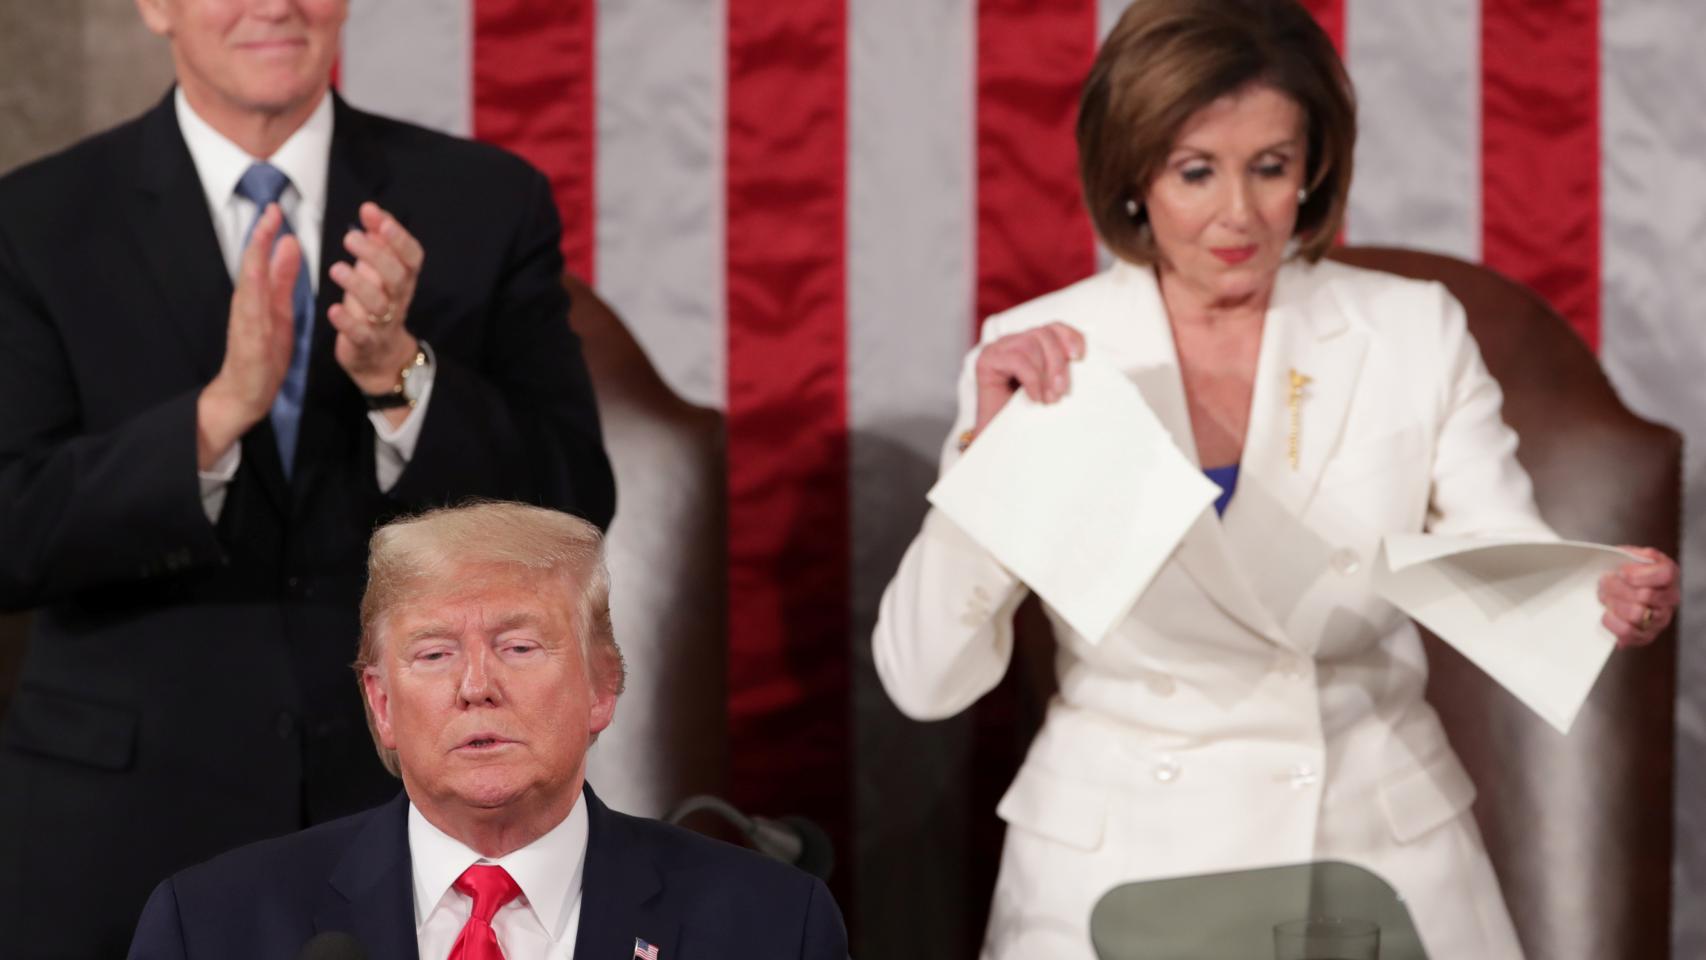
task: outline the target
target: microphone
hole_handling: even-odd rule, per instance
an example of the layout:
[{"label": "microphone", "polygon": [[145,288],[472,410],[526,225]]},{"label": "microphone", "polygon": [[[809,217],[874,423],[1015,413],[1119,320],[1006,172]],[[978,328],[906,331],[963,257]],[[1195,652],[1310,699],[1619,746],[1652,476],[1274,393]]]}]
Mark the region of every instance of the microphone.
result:
[{"label": "microphone", "polygon": [[689,815],[703,810],[714,813],[735,826],[759,853],[784,863],[794,866],[823,880],[828,880],[835,866],[833,845],[825,832],[811,820],[801,816],[787,816],[777,819],[745,815],[726,801],[710,795],[694,795],[681,802],[668,816],[667,822],[678,825]]},{"label": "microphone", "polygon": [[297,956],[297,960],[368,960],[368,954],[359,940],[350,934],[337,931],[319,933],[306,942]]}]

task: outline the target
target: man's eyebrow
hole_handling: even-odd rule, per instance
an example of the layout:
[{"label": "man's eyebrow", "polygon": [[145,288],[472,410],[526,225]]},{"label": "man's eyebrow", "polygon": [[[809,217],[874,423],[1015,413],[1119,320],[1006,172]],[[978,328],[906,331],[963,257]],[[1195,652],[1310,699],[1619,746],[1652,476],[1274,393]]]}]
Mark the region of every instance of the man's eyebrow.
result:
[{"label": "man's eyebrow", "polygon": [[[416,627],[403,636],[401,642],[406,645],[426,640],[448,638],[456,634],[456,628],[448,621],[434,621]],[[498,620],[495,625],[495,631],[501,632],[524,627],[536,627],[543,623],[545,619],[534,613],[523,611],[507,615]]]},{"label": "man's eyebrow", "polygon": [[435,622],[419,626],[405,634],[401,639],[401,645],[411,645],[425,640],[446,638],[453,634],[453,630],[447,622]]}]

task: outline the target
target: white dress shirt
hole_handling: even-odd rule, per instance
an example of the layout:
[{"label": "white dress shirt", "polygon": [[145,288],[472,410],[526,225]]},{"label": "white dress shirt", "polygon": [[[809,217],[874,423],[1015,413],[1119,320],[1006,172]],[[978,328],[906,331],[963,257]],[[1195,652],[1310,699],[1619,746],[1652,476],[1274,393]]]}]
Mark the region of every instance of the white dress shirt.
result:
[{"label": "white dress shirt", "polygon": [[522,893],[497,911],[491,924],[505,956],[514,960],[572,960],[581,908],[582,883],[588,836],[588,820],[584,800],[578,798],[569,815],[549,832],[524,847],[496,860],[484,857],[436,828],[410,803],[407,824],[412,873],[418,951],[421,960],[445,960],[472,912],[472,899],[453,887],[455,880],[472,864],[492,864],[506,869]]},{"label": "white dress shirt", "polygon": [[[208,202],[211,218],[227,270],[235,281],[247,234],[259,211],[257,204],[235,192],[238,182],[250,166],[264,159],[254,158],[199,117],[179,87],[174,96],[175,114]],[[327,174],[334,124],[332,98],[327,94],[306,121],[266,161],[280,170],[289,179],[279,202],[299,242],[312,291],[317,295],[327,191]],[[376,435],[376,480],[383,491],[394,486],[413,454],[431,393],[432,365],[419,371],[421,391],[416,404],[402,423],[394,428],[380,411],[368,413]],[[199,472],[202,502],[210,521],[217,522],[228,485],[240,465],[241,444],[234,446],[208,470]]]}]

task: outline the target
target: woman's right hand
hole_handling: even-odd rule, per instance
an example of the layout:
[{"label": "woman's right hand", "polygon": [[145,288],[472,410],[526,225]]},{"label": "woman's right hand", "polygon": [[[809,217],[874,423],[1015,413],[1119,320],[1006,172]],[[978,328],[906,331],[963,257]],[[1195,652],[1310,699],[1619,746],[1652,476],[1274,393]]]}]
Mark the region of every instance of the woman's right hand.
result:
[{"label": "woman's right hand", "polygon": [[1055,322],[998,338],[983,348],[976,361],[977,411],[972,433],[974,438],[1021,388],[1035,402],[1051,403],[1065,396],[1070,386],[1069,363],[1085,356],[1085,339],[1080,332],[1065,323]]}]

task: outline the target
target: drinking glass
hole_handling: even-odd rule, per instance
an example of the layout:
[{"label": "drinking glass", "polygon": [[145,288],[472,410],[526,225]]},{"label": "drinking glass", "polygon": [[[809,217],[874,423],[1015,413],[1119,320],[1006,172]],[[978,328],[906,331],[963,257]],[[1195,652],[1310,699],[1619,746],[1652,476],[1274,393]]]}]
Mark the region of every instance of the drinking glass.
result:
[{"label": "drinking glass", "polygon": [[1273,927],[1275,960],[1379,960],[1379,926],[1371,921],[1352,918],[1318,917],[1284,922]]}]

